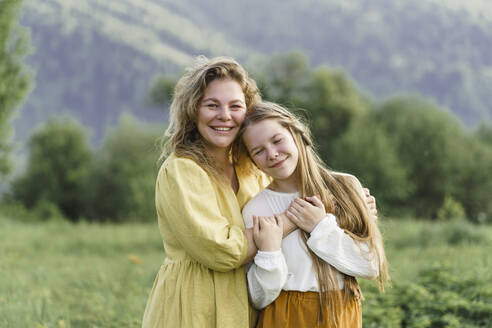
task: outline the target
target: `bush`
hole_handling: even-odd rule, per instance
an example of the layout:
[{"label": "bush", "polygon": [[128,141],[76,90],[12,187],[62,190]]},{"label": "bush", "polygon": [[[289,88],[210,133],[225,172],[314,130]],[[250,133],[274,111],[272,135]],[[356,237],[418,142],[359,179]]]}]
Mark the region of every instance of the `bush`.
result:
[{"label": "bush", "polygon": [[490,322],[490,316],[492,312],[492,288],[487,281],[473,277],[464,277],[457,271],[445,266],[435,265],[421,271],[414,281],[408,282],[394,282],[393,287],[380,295],[375,288],[370,288],[365,291],[367,301],[363,303],[364,315],[364,327],[413,327],[417,328],[434,327],[487,327]]},{"label": "bush", "polygon": [[53,206],[57,206],[63,215],[74,221],[78,220],[85,208],[84,195],[86,191],[88,179],[90,175],[92,162],[92,154],[86,139],[86,133],[82,126],[74,120],[65,117],[49,120],[38,130],[32,134],[29,140],[29,155],[27,168],[25,174],[14,180],[12,188],[13,199],[22,202],[27,209],[44,208],[40,214],[48,215],[46,211],[54,213]]},{"label": "bush", "polygon": [[341,136],[335,145],[327,164],[334,169],[350,173],[358,177],[363,185],[368,187],[372,195],[377,198],[378,208],[381,213],[390,214],[394,214],[412,191],[413,186],[407,177],[407,172],[398,157],[395,147],[390,138],[382,128],[369,117],[365,119],[356,120],[345,134]]},{"label": "bush", "polygon": [[107,134],[100,149],[96,154],[95,166],[91,178],[91,193],[88,201],[91,205],[88,211],[88,220],[121,222],[126,221],[147,221],[155,219],[154,191],[157,172],[157,161],[160,151],[157,146],[157,142],[163,130],[162,127],[149,125],[137,121],[129,115],[124,115],[120,120],[119,126],[110,130]]},{"label": "bush", "polygon": [[455,220],[459,220],[464,219],[466,215],[463,206],[452,197],[448,195],[445,196],[444,202],[440,209],[437,212],[437,219],[441,221]]},{"label": "bush", "polygon": [[[383,104],[382,108],[377,113],[377,119],[382,125],[394,143],[398,153],[398,157],[408,173],[409,180],[416,186],[405,202],[407,207],[413,210],[417,217],[436,217],[437,212],[442,205],[446,195],[453,196],[456,200],[461,202],[465,209],[476,207],[474,199],[480,202],[480,207],[486,206],[482,201],[483,196],[479,191],[483,191],[481,186],[487,186],[492,180],[490,172],[477,174],[475,165],[477,158],[472,151],[476,150],[477,154],[482,153],[480,148],[475,149],[477,145],[465,131],[457,119],[444,110],[440,109],[432,103],[416,98],[395,98]],[[482,182],[474,178],[481,176]],[[492,162],[486,161],[488,167]],[[469,193],[468,197],[463,193]],[[474,159],[473,163],[470,158]]]}]

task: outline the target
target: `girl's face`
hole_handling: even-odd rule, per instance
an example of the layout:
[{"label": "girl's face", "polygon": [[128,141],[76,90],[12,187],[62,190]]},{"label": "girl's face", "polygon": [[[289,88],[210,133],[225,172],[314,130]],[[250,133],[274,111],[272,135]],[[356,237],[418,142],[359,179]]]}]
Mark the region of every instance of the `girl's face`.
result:
[{"label": "girl's face", "polygon": [[289,131],[285,128],[275,119],[267,119],[252,124],[248,126],[243,136],[243,140],[251,157],[260,170],[273,177],[276,181],[283,180],[294,179],[299,157],[298,150],[293,138]]},{"label": "girl's face", "polygon": [[223,150],[227,151],[237,135],[239,129],[245,118],[246,110],[246,106],[244,94],[240,86],[236,81],[229,79],[218,79],[209,83],[206,89],[198,110],[197,123],[198,131],[207,143],[208,149],[214,152]]}]

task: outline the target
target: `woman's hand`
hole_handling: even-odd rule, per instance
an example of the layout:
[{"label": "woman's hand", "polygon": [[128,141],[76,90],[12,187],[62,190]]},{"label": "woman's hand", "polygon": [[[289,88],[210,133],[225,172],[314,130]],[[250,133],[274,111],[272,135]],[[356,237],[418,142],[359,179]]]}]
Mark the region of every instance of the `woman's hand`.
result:
[{"label": "woman's hand", "polygon": [[316,226],[326,215],[326,211],[324,205],[318,197],[314,196],[312,197],[305,197],[306,201],[300,198],[296,198],[290,205],[286,213],[287,217],[296,225],[303,230],[309,233],[311,233]]},{"label": "woman's hand", "polygon": [[364,188],[363,187],[366,198],[366,202],[369,208],[369,210],[370,214],[374,216],[377,220],[377,213],[376,202],[375,197],[371,196],[368,188]]},{"label": "woman's hand", "polygon": [[258,249],[262,251],[268,252],[280,250],[281,246],[282,239],[283,233],[283,221],[275,216],[268,216],[264,217],[258,216],[253,216],[253,234],[255,243]]}]

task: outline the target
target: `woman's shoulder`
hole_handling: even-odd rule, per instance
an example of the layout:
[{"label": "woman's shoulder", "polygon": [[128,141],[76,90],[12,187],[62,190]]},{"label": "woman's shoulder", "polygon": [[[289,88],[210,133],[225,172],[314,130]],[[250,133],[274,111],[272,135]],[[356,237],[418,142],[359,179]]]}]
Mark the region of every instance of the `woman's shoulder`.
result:
[{"label": "woman's shoulder", "polygon": [[336,179],[344,183],[349,185],[362,195],[364,195],[364,188],[358,178],[354,175],[348,173],[340,172],[332,172],[332,174],[335,178]]},{"label": "woman's shoulder", "polygon": [[197,178],[198,177],[208,178],[208,175],[204,169],[196,162],[190,158],[177,156],[173,153],[167,157],[161,165],[159,170],[158,179],[164,175],[180,175]]},{"label": "woman's shoulder", "polygon": [[358,178],[355,176],[349,173],[333,171],[331,173],[335,178],[340,179],[348,180],[354,182],[359,182]]}]

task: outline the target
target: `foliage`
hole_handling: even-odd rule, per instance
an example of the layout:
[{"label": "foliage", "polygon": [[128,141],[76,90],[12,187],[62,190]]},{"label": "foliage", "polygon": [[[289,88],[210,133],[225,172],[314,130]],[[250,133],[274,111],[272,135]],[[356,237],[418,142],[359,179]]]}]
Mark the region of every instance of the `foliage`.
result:
[{"label": "foliage", "polygon": [[447,194],[444,199],[443,205],[439,209],[437,212],[437,219],[442,221],[447,220],[464,219],[466,215],[463,206],[452,197]]},{"label": "foliage", "polygon": [[463,200],[457,197],[459,189],[463,187],[458,178],[466,172],[471,172],[467,160],[470,151],[466,146],[469,139],[461,125],[448,113],[438,108],[433,104],[417,98],[400,98],[392,99],[384,103],[376,114],[376,118],[382,125],[393,141],[397,151],[399,159],[408,173],[408,181],[416,186],[407,199],[406,205],[415,211],[417,216],[434,217],[437,211],[443,202],[446,195],[451,195],[467,206]]},{"label": "foliage", "polygon": [[484,122],[482,122],[479,126],[476,131],[476,135],[478,139],[492,147],[492,124],[488,124]]},{"label": "foliage", "polygon": [[0,275],[0,327],[9,328],[54,327],[60,328],[67,327],[77,328],[90,327],[112,328],[121,327],[140,327],[145,304],[153,281],[164,256],[162,241],[156,225],[110,225],[88,224],[82,221],[76,224],[65,221],[52,221],[41,223],[20,224],[25,221],[22,217],[10,220],[0,215]]},{"label": "foliage", "polygon": [[87,192],[87,185],[92,163],[92,154],[87,144],[85,131],[80,124],[69,118],[56,118],[50,120],[32,135],[29,141],[29,158],[26,172],[15,180],[13,184],[13,198],[22,202],[28,208],[52,206],[47,204],[55,204],[65,216],[71,220],[78,220],[82,214],[86,205],[84,196]]},{"label": "foliage", "polygon": [[360,117],[368,111],[360,96],[358,91],[345,74],[341,71],[331,70],[326,67],[319,67],[315,69],[311,69],[305,56],[296,52],[272,56],[255,76],[263,87],[263,93],[265,99],[283,104],[289,107],[304,108],[311,124],[311,130],[321,154],[328,163],[333,146],[337,140],[349,127],[352,121]]},{"label": "foliage", "polygon": [[95,167],[90,180],[91,184],[88,217],[92,220],[109,220],[114,222],[129,221],[146,221],[155,219],[154,190],[158,166],[159,149],[157,143],[162,132],[162,127],[142,123],[137,121],[129,115],[123,115],[117,128],[109,130],[101,147],[96,154]]},{"label": "foliage", "polygon": [[162,108],[166,108],[170,106],[172,99],[174,91],[175,84],[177,83],[178,78],[170,76],[160,76],[155,79],[149,92],[147,96],[147,104],[154,107]]},{"label": "foliage", "polygon": [[58,206],[49,201],[45,199],[41,199],[34,207],[29,209],[25,207],[23,203],[19,201],[15,201],[11,200],[5,201],[0,205],[0,214],[12,218],[16,218],[24,222],[40,222],[57,221],[66,220],[63,214],[60,210]]},{"label": "foliage", "polygon": [[[24,223],[22,218],[10,218],[0,215],[0,299],[0,326],[5,328],[32,327],[140,327],[144,308],[155,277],[165,256],[157,224],[105,224],[80,222],[76,224],[68,222]],[[414,327],[423,322],[422,327],[453,327],[449,322],[453,321],[461,327],[487,327],[485,320],[490,317],[492,300],[490,253],[487,246],[492,242],[492,228],[488,226],[477,226],[464,221],[458,222],[460,229],[484,236],[487,240],[480,242],[471,241],[458,244],[447,243],[445,230],[450,222],[430,222],[422,220],[392,220],[381,217],[380,224],[386,240],[386,249],[393,281],[393,287],[387,287],[385,293],[379,293],[374,281],[360,280],[365,299],[362,303],[364,327],[385,328]],[[427,236],[429,243],[423,245],[422,231],[431,231]],[[408,241],[403,248],[397,242],[403,239]]]},{"label": "foliage", "polygon": [[[392,215],[416,215],[431,218],[447,215],[456,216],[456,211],[450,213],[449,201],[444,208],[445,197],[451,197],[461,204],[468,219],[477,222],[487,222],[492,220],[492,204],[489,200],[492,187],[492,149],[487,142],[490,129],[484,124],[473,134],[469,133],[451,114],[433,103],[419,97],[399,96],[375,104],[361,94],[343,72],[322,67],[311,69],[305,56],[297,52],[274,55],[268,61],[255,65],[252,76],[258,81],[264,99],[281,103],[289,107],[306,109],[297,113],[307,117],[318,151],[327,164],[334,169],[355,174],[377,199],[384,213]],[[150,94],[151,99],[162,106],[169,102],[170,92],[174,83],[174,78],[162,78],[161,83],[156,83]]]},{"label": "foliage", "polygon": [[395,144],[379,123],[371,116],[368,115],[353,122],[347,132],[343,134],[335,144],[333,151],[323,157],[328,157],[328,162],[333,169],[348,172],[358,177],[362,184],[370,189],[371,193],[377,197],[377,202],[380,213],[401,213],[403,205],[413,190],[414,186],[408,178],[408,173],[405,167],[401,162]]},{"label": "foliage", "polygon": [[11,169],[11,165],[9,157],[10,153],[12,147],[10,143],[11,132],[11,122],[15,108],[21,104],[30,86],[30,77],[22,61],[29,48],[29,38],[26,30],[18,26],[16,22],[21,4],[22,0],[2,0],[0,3],[0,178],[8,173]]},{"label": "foliage", "polygon": [[[378,294],[373,288],[366,295],[368,302],[363,304],[368,308],[365,312],[364,320],[369,322],[364,327],[408,327],[421,328],[430,327],[487,327],[492,311],[492,289],[486,279],[482,279],[471,276],[465,276],[458,270],[454,270],[446,266],[436,264],[421,270],[414,281],[395,282],[392,288],[385,294]],[[391,308],[394,313],[386,317],[386,311],[380,309]]]}]

